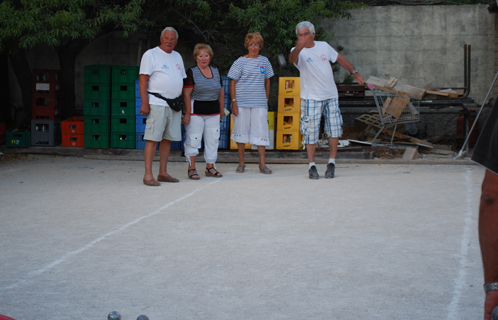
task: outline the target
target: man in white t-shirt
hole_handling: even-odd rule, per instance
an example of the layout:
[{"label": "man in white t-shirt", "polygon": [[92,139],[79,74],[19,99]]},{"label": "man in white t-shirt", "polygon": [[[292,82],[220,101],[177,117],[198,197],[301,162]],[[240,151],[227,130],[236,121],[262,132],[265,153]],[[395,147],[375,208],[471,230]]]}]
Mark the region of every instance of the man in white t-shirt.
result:
[{"label": "man in white t-shirt", "polygon": [[[139,87],[142,104],[140,111],[141,115],[147,115],[146,127],[144,135],[146,142],[144,150],[145,166],[144,184],[150,186],[160,186],[159,181],[172,182],[180,181],[167,173],[167,163],[170,151],[171,141],[181,141],[181,112],[172,110],[165,100],[149,93],[154,93],[168,99],[174,99],[182,95],[183,79],[186,75],[182,58],[178,52],[173,51],[178,41],[178,33],[173,27],[167,27],[162,32],[160,38],[160,45],[145,52],[141,60],[139,82]],[[159,148],[160,158],[159,176],[155,180],[152,171],[152,165],[158,141],[160,144]]]},{"label": "man in white t-shirt", "polygon": [[318,179],[319,175],[314,161],[316,146],[319,136],[320,121],[323,113],[325,120],[325,132],[328,137],[330,155],[325,174],[325,178],[333,178],[335,173],[335,159],[339,139],[342,135],[342,117],[339,109],[337,88],[335,84],[331,63],[338,63],[353,75],[355,79],[360,85],[364,85],[364,79],[350,63],[327,43],[322,41],[314,41],[315,29],[311,22],[303,21],[296,26],[297,41],[295,47],[291,49],[291,53],[289,57],[289,62],[294,64],[300,71],[301,107],[300,126],[309,159],[309,179]]}]

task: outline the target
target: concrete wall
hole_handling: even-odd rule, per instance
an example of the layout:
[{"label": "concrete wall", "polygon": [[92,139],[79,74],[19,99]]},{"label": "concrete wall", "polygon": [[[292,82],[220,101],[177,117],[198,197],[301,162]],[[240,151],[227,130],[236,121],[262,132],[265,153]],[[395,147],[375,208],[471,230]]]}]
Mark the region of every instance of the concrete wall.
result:
[{"label": "concrete wall", "polygon": [[[334,48],[341,44],[345,49],[342,53],[357,68],[366,79],[370,76],[384,78],[397,77],[401,83],[424,87],[463,87],[463,47],[464,43],[472,45],[472,86],[470,96],[481,104],[494,77],[494,16],[486,11],[487,5],[465,5],[463,6],[400,6],[372,7],[365,10],[352,11],[352,19],[327,20],[322,22],[322,27],[336,35],[329,41]],[[137,36],[122,38],[121,33],[117,32],[95,40],[82,51],[77,60],[76,71],[76,90],[77,109],[83,111],[83,66],[92,64],[137,65],[144,51],[159,44],[159,34],[141,42]],[[32,50],[28,58],[33,69],[59,68],[56,50],[49,48],[39,47]],[[20,91],[14,74],[10,68],[12,99],[14,103],[21,104]],[[186,67],[193,65],[190,49],[183,46],[181,33],[177,50],[183,55]]]},{"label": "concrete wall", "polygon": [[[341,46],[345,48],[341,53],[355,66],[366,79],[370,76],[388,79],[395,76],[402,83],[422,87],[463,87],[464,83],[464,44],[471,44],[471,96],[478,104],[482,103],[494,77],[494,23],[495,15],[487,13],[487,5],[463,5],[461,6],[397,6],[371,7],[365,10],[361,9],[352,12],[352,19],[327,20],[322,22],[322,27],[336,35],[329,42],[334,47]],[[344,71],[339,78],[344,78]]]}]

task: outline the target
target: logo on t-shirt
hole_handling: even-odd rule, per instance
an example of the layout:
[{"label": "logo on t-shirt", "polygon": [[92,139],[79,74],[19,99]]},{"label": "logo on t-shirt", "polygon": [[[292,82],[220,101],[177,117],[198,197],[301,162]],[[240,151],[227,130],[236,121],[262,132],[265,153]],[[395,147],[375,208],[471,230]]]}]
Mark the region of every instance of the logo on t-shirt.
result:
[{"label": "logo on t-shirt", "polygon": [[322,61],[326,61],[327,59],[327,58],[325,54],[322,54],[320,58],[321,58]]},{"label": "logo on t-shirt", "polygon": [[169,70],[169,67],[166,65],[164,65],[160,68],[164,70]]},{"label": "logo on t-shirt", "polygon": [[306,62],[311,63],[314,61],[310,58],[308,58],[307,60],[306,58]]},{"label": "logo on t-shirt", "polygon": [[177,70],[181,70],[181,66],[178,64],[176,64],[176,66]]},{"label": "logo on t-shirt", "polygon": [[262,65],[260,65],[259,67],[260,69],[260,71],[263,75],[265,72],[265,67]]}]

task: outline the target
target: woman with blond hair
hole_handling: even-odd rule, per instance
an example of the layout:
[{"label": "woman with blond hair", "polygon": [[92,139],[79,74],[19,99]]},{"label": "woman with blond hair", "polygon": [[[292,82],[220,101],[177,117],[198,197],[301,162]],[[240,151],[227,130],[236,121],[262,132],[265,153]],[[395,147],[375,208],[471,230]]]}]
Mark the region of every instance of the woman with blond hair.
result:
[{"label": "woman with blond hair", "polygon": [[216,170],[215,163],[217,159],[217,153],[220,135],[220,120],[224,115],[224,91],[222,87],[220,75],[218,69],[210,66],[214,54],[212,48],[208,45],[203,43],[195,45],[193,53],[193,57],[197,65],[186,71],[187,77],[184,81],[183,95],[185,100],[185,114],[182,122],[186,127],[185,154],[188,164],[188,179],[198,180],[200,177],[196,170],[195,162],[195,158],[199,151],[202,139],[204,138],[204,156],[206,164],[205,175],[212,177],[219,178],[223,175]]},{"label": "woman with blond hair", "polygon": [[234,117],[234,126],[232,132],[231,139],[237,143],[239,159],[239,163],[236,172],[241,173],[245,171],[244,155],[246,143],[257,146],[259,158],[259,169],[261,173],[270,174],[273,172],[266,166],[265,159],[265,147],[270,145],[267,117],[268,107],[268,99],[270,92],[270,78],[274,75],[272,67],[269,61],[266,57],[259,55],[259,51],[263,48],[264,41],[260,33],[255,32],[253,33],[248,33],[245,38],[245,48],[248,49],[248,54],[238,58],[233,64],[229,71],[228,76],[231,80],[230,87],[230,92],[232,104],[231,110]]}]

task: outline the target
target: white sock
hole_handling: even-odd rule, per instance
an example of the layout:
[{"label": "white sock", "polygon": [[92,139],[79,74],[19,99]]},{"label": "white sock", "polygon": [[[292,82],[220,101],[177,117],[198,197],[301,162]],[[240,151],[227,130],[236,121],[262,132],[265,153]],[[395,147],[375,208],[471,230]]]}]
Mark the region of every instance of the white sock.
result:
[{"label": "white sock", "polygon": [[309,165],[309,169],[313,166],[315,166],[315,162],[310,162]]},{"label": "white sock", "polygon": [[328,163],[333,163],[335,166],[335,159],[331,158],[329,158]]}]

